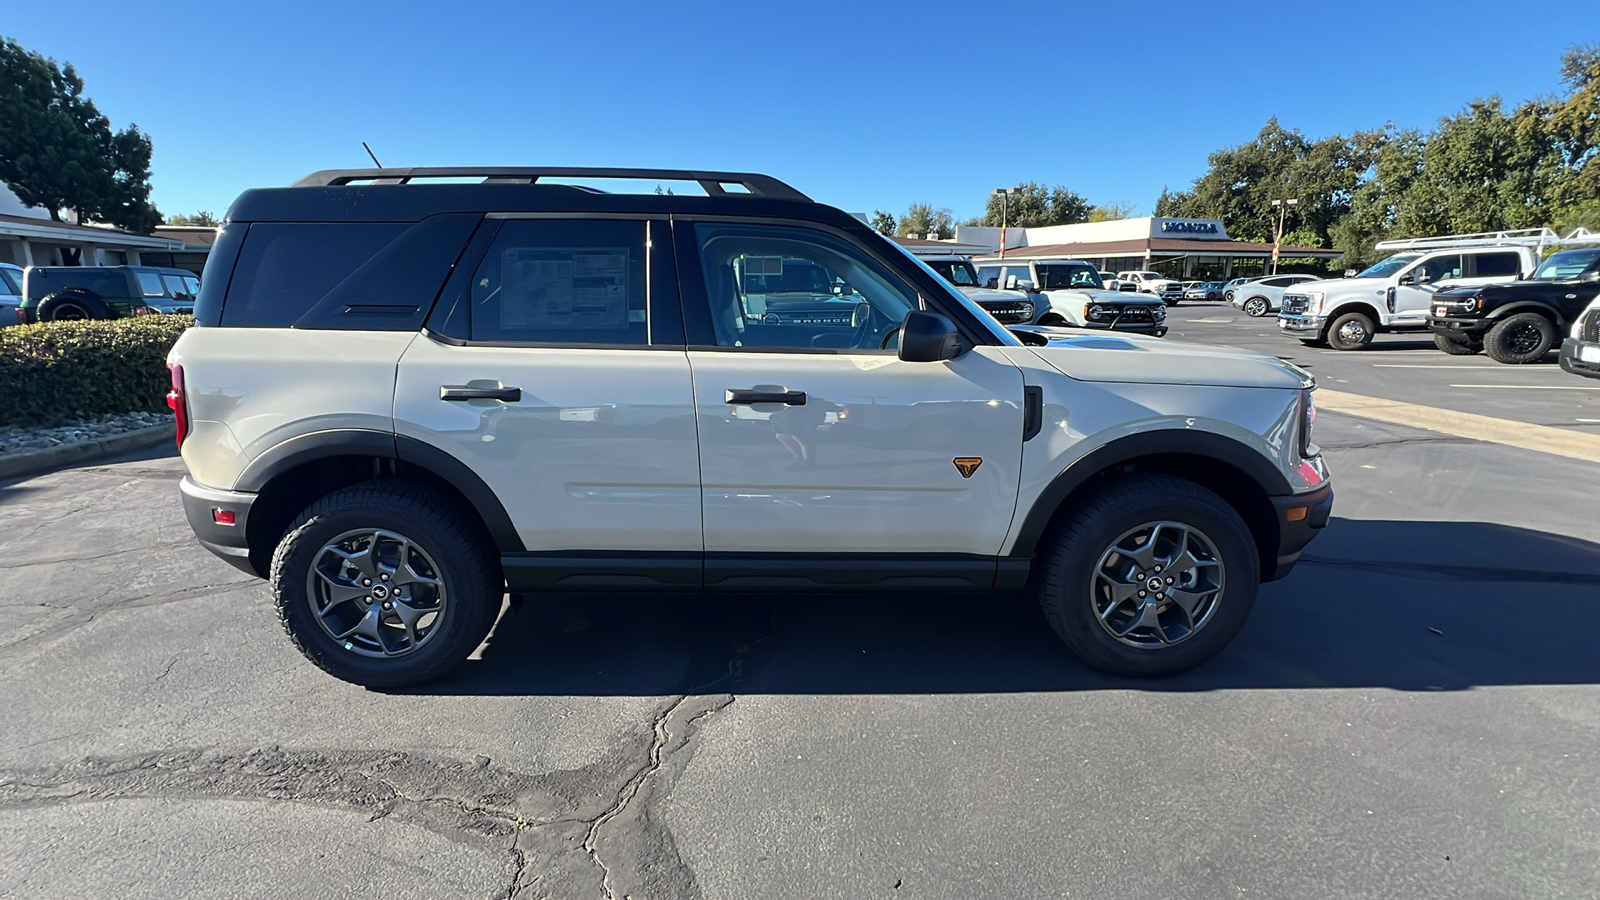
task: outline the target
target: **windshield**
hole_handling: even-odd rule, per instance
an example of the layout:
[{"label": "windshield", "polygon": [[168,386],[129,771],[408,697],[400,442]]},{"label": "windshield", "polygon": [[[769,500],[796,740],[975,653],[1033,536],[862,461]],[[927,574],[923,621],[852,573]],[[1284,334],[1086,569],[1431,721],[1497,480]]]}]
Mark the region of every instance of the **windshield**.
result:
[{"label": "windshield", "polygon": [[[996,339],[1005,346],[1022,346],[1021,341],[993,319],[987,311],[958,291],[952,288],[946,291],[947,302],[957,305],[972,312],[978,322],[988,325],[993,322],[989,329]],[[947,284],[936,270],[894,241],[884,240],[881,245],[891,247],[916,266],[931,275],[938,276],[942,283]]]},{"label": "windshield", "polygon": [[1042,290],[1085,289],[1102,290],[1104,286],[1097,270],[1086,264],[1065,264],[1054,263],[1035,265],[1041,283],[1037,287]]},{"label": "windshield", "polygon": [[970,262],[962,261],[941,260],[937,261],[929,261],[927,265],[949,282],[959,287],[978,287],[979,284],[975,270]]},{"label": "windshield", "polygon": [[1600,249],[1581,249],[1558,252],[1547,259],[1538,267],[1533,278],[1537,280],[1566,280],[1578,277],[1600,257]]},{"label": "windshield", "polygon": [[1385,259],[1354,276],[1358,278],[1382,278],[1390,276],[1418,258],[1420,254],[1399,254]]}]

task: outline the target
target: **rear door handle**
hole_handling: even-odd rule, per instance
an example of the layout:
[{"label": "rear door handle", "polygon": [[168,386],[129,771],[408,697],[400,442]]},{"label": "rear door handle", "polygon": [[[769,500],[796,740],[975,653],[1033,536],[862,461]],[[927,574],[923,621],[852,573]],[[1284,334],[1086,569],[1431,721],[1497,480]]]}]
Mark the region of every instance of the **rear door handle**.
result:
[{"label": "rear door handle", "polygon": [[725,389],[725,403],[732,404],[776,403],[794,406],[806,405],[807,395],[802,391],[764,391],[752,389]]},{"label": "rear door handle", "polygon": [[441,385],[440,390],[440,399],[447,401],[461,401],[477,399],[488,399],[509,402],[520,402],[522,391],[517,387],[475,387],[467,385]]}]

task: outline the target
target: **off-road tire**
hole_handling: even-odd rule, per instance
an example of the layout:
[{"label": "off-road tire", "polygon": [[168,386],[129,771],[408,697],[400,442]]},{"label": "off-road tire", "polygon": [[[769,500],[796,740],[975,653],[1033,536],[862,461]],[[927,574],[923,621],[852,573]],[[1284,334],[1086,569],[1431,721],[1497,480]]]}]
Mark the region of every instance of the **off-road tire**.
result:
[{"label": "off-road tire", "polygon": [[1484,347],[1483,342],[1467,340],[1458,340],[1443,334],[1434,333],[1434,341],[1437,349],[1449,355],[1458,356],[1473,355],[1483,351]]},{"label": "off-road tire", "polygon": [[[378,480],[347,487],[321,498],[294,520],[278,544],[271,562],[270,581],[279,618],[292,643],[313,663],[336,678],[373,688],[396,688],[425,682],[442,676],[463,661],[485,638],[500,612],[504,581],[491,540],[472,511],[423,483],[403,480]],[[377,659],[355,654],[336,641],[317,620],[307,586],[310,569],[328,541],[350,530],[370,528],[389,530],[406,536],[438,563],[437,577],[445,584],[447,600],[435,635],[406,655]]]},{"label": "off-road tire", "polygon": [[[1218,654],[1242,628],[1254,604],[1260,579],[1259,555],[1254,538],[1237,512],[1218,495],[1190,481],[1165,474],[1136,474],[1116,477],[1073,501],[1073,508],[1052,531],[1045,544],[1037,590],[1044,617],[1075,656],[1091,667],[1118,675],[1151,676],[1174,673],[1201,664]],[[1128,530],[1155,521],[1179,522],[1200,530],[1215,543],[1224,567],[1225,581],[1211,617],[1188,638],[1166,647],[1136,648],[1120,642],[1101,626],[1091,592],[1095,568],[1110,545]]]},{"label": "off-road tire", "polygon": [[[1346,351],[1363,349],[1370,344],[1376,332],[1374,322],[1362,312],[1350,312],[1338,316],[1326,327],[1325,338],[1330,346],[1337,350]],[[1346,330],[1345,325],[1359,326],[1359,334],[1351,337],[1342,336],[1341,332]]]},{"label": "off-road tire", "polygon": [[1242,307],[1247,315],[1258,318],[1266,316],[1271,310],[1270,303],[1266,298],[1257,296],[1246,300]]},{"label": "off-road tire", "polygon": [[109,308],[98,294],[88,290],[69,288],[48,295],[41,300],[37,308],[37,320],[41,322],[69,321],[95,319],[111,319],[112,315]]},{"label": "off-road tire", "polygon": [[1554,324],[1545,316],[1531,312],[1512,315],[1495,324],[1485,335],[1483,346],[1486,355],[1497,362],[1505,364],[1525,364],[1541,361],[1556,343],[1556,330]]}]

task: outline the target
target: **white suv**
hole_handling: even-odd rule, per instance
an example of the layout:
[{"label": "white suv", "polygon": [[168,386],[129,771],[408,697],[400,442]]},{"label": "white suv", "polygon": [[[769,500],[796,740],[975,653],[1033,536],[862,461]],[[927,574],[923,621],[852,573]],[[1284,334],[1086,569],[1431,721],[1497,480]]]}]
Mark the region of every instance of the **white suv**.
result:
[{"label": "white suv", "polygon": [[1319,276],[1297,274],[1293,275],[1275,275],[1243,283],[1237,287],[1231,305],[1242,310],[1252,317],[1262,317],[1281,309],[1285,292],[1299,285],[1320,280]]},{"label": "white suv", "polygon": [[[249,190],[234,203],[208,262],[195,320],[169,356],[185,479],[180,487],[188,520],[205,547],[270,583],[283,627],[306,657],[337,677],[377,687],[415,683],[440,675],[470,655],[499,615],[505,593],[590,590],[715,592],[1032,590],[1062,640],[1089,665],[1128,675],[1174,672],[1218,654],[1245,622],[1261,581],[1284,577],[1330,515],[1333,491],[1312,435],[1312,378],[1270,355],[1142,338],[1007,332],[924,265],[856,219],[766,176],[687,171],[455,168],[321,172],[285,189]],[[697,181],[708,196],[615,194],[550,182],[550,177]]]}]

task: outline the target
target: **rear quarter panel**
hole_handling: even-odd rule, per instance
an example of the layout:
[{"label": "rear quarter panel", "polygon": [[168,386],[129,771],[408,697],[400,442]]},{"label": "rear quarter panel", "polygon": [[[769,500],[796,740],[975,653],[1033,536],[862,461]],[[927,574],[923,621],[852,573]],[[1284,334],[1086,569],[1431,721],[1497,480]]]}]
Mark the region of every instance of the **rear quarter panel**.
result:
[{"label": "rear quarter panel", "polygon": [[413,332],[320,331],[283,328],[193,327],[184,332],[169,355],[169,363],[182,365],[192,428],[180,451],[191,475],[202,485],[231,490],[250,462],[279,443],[306,434],[343,428],[393,433],[393,403],[397,363],[404,350],[418,335]]}]

